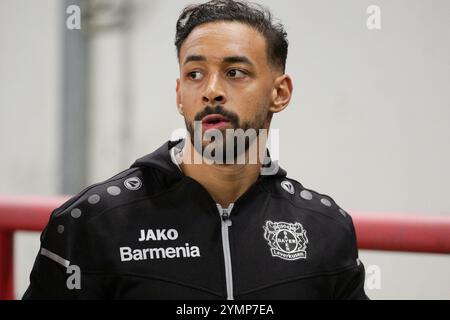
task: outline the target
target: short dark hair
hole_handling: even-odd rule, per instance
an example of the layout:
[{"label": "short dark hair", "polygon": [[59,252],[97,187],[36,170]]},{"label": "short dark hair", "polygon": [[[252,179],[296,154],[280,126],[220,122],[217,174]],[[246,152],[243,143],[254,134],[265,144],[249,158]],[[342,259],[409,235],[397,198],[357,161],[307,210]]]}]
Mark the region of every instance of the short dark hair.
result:
[{"label": "short dark hair", "polygon": [[275,67],[281,69],[284,74],[285,70],[288,48],[287,33],[281,23],[275,23],[271,12],[266,8],[261,5],[244,1],[232,0],[212,0],[202,4],[190,5],[184,8],[179,17],[176,26],[176,32],[175,43],[178,59],[182,44],[195,27],[205,23],[222,21],[239,22],[249,25],[261,33],[266,39],[267,54],[269,62]]}]

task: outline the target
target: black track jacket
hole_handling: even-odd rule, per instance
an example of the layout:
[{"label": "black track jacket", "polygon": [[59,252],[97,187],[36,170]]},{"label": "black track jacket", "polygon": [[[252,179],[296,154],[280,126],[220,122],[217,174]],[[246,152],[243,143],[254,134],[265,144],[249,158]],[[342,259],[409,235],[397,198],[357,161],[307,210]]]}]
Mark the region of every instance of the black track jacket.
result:
[{"label": "black track jacket", "polygon": [[278,167],[274,174],[261,176],[231,207],[221,208],[198,182],[182,173],[170,154],[172,148],[178,148],[184,140],[167,142],[156,151],[138,160],[128,169],[104,182],[90,186],[55,210],[41,236],[41,247],[31,273],[29,286],[23,298],[28,299],[367,299],[364,289],[365,272],[363,264],[359,261],[354,227],[350,216],[329,197],[304,188],[299,182],[286,177],[286,171]]}]

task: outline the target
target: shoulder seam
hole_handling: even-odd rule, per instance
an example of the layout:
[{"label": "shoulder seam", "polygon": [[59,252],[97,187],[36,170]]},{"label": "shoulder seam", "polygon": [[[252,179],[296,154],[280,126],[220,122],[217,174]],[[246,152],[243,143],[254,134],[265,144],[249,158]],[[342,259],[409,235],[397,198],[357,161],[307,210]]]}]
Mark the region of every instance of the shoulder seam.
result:
[{"label": "shoulder seam", "polygon": [[[131,169],[129,168],[125,170],[124,170],[108,179],[98,183],[93,184],[89,186],[76,195],[75,195],[69,200],[54,210],[54,213],[58,212],[62,212],[66,210],[68,208],[75,202],[83,196],[89,191],[94,188],[100,186],[109,182],[113,182],[119,180],[123,178],[123,176],[119,177],[117,177]],[[141,168],[137,167],[139,168],[134,168],[128,173],[131,174],[141,169]]]},{"label": "shoulder seam", "polygon": [[[156,193],[152,194],[153,195],[148,195],[138,198],[136,198],[126,202],[118,204],[115,206],[110,207],[103,210],[98,213],[95,218],[96,218],[110,211],[132,204],[142,201],[150,199],[153,199],[163,195],[166,193],[170,192],[172,188],[174,188],[178,187],[179,181],[178,182],[168,188]],[[179,180],[181,181],[179,182],[184,181],[185,180]]]},{"label": "shoulder seam", "polygon": [[[348,227],[352,225],[352,223],[345,223],[338,219],[330,215],[324,213],[320,211],[305,207],[300,206],[295,203],[289,199],[285,197],[275,195],[269,190],[264,186],[263,185],[263,189],[268,193],[270,197],[277,199],[281,199],[286,201],[290,203],[293,206],[300,209],[308,210],[312,212],[315,212],[319,214],[335,221],[345,226],[346,227]],[[350,217],[349,213],[348,216]]]},{"label": "shoulder seam", "polygon": [[[271,197],[283,199],[287,201],[293,205],[294,207],[303,209],[318,213],[331,219],[339,222],[340,223],[344,223],[339,219],[327,214],[317,210],[306,207],[300,206],[287,197],[279,196],[276,195],[264,185],[262,185],[263,188]],[[287,177],[282,177],[284,178],[279,180],[281,180],[286,179],[291,180],[299,184],[301,188],[308,191],[313,192],[320,196],[325,197],[331,200],[336,206],[338,208],[337,213],[339,213],[339,209],[342,209],[330,195],[324,194],[318,192],[312,189],[305,188],[301,183],[294,179]],[[344,226],[353,225],[353,222],[349,213],[346,212],[347,217],[343,217],[350,220],[350,222],[345,222]]]}]

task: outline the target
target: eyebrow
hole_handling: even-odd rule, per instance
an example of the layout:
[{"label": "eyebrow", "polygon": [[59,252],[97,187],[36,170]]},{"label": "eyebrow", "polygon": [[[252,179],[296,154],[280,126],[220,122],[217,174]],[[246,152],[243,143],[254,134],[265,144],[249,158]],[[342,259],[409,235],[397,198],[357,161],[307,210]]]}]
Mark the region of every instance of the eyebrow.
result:
[{"label": "eyebrow", "polygon": [[[245,56],[229,56],[223,58],[222,63],[243,63],[253,67],[255,65]],[[183,65],[185,65],[190,62],[201,61],[207,61],[207,57],[200,55],[189,55],[185,60]]]}]

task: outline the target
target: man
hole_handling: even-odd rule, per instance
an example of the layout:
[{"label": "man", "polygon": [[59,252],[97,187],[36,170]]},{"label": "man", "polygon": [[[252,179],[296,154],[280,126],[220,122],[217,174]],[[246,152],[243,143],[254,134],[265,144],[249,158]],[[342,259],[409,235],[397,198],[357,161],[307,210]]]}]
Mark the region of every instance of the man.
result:
[{"label": "man", "polygon": [[283,27],[273,23],[269,12],[262,7],[242,2],[219,0],[185,8],[177,23],[176,45],[181,75],[176,84],[176,98],[179,113],[184,117],[188,133],[186,139],[167,142],[154,152],[136,161],[130,168],[106,181],[89,187],[54,211],[41,237],[41,248],[30,277],[31,283],[23,298],[95,299],[100,298],[127,299],[367,299],[364,290],[364,268],[358,257],[355,233],[351,217],[329,197],[304,188],[299,182],[286,177],[286,171],[276,165],[264,151],[272,115],[283,110],[289,103],[293,90],[292,79],[284,72],[288,45]]}]

